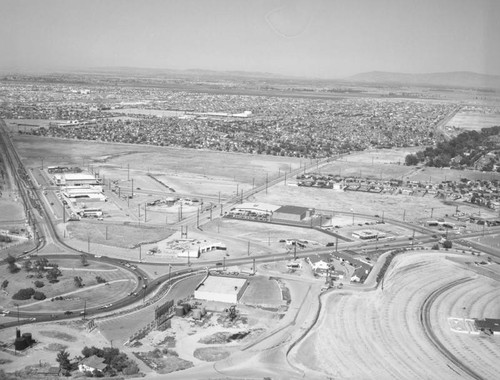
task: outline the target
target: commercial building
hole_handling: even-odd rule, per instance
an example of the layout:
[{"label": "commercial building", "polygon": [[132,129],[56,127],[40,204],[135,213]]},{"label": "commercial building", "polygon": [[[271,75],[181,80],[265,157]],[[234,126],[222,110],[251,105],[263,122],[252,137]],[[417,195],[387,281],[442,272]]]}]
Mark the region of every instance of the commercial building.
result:
[{"label": "commercial building", "polygon": [[273,220],[281,220],[288,221],[299,222],[314,215],[314,209],[310,208],[288,205],[279,207],[273,214],[272,217]]},{"label": "commercial building", "polygon": [[227,250],[226,244],[219,242],[210,243],[204,242],[196,243],[192,242],[191,245],[183,247],[177,254],[177,257],[182,258],[198,258],[203,253],[215,250]]},{"label": "commercial building", "polygon": [[375,239],[382,238],[386,237],[385,233],[380,232],[375,230],[360,230],[352,233],[352,236],[358,239],[365,240],[370,240]]},{"label": "commercial building", "polygon": [[222,276],[209,275],[195,288],[194,297],[197,299],[209,301],[214,301],[234,304],[238,302],[244,293],[248,285],[248,279],[234,276]]},{"label": "commercial building", "polygon": [[489,335],[499,335],[500,333],[500,319],[492,319],[487,318],[483,319],[474,319],[474,323],[477,330],[484,332]]},{"label": "commercial building", "polygon": [[67,198],[73,201],[82,201],[86,202],[99,201],[106,201],[107,199],[102,192],[102,186],[66,186],[61,189],[62,194]]},{"label": "commercial building", "polygon": [[101,182],[99,178],[93,175],[85,173],[58,173],[53,176],[54,181],[56,185],[61,186],[100,186]]}]

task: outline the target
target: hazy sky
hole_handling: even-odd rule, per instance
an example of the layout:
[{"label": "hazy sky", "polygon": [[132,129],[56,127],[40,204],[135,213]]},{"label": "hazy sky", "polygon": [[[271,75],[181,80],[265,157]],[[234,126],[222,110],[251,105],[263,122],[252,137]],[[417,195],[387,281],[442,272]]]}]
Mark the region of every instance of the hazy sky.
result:
[{"label": "hazy sky", "polygon": [[0,70],[119,66],[161,68],[260,71],[314,77],[338,77],[375,70],[417,73],[452,71],[470,71],[500,75],[500,0],[230,0],[0,0]]}]

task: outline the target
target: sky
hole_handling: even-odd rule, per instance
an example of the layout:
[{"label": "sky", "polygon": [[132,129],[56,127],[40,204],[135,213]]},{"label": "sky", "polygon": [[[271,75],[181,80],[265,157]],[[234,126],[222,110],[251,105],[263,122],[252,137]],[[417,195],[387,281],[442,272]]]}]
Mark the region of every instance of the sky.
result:
[{"label": "sky", "polygon": [[0,0],[0,71],[51,70],[102,67],[138,67],[143,68],[229,70],[267,72],[286,75],[322,78],[340,78],[368,71],[387,71],[409,73],[423,73],[463,71],[500,75],[500,0],[218,0]]}]

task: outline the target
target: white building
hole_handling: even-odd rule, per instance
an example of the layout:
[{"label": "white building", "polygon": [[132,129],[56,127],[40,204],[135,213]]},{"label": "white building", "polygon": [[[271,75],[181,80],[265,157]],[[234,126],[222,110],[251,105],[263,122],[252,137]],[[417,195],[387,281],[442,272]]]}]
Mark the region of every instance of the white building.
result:
[{"label": "white building", "polygon": [[197,287],[194,293],[194,298],[209,301],[213,301],[236,304],[244,293],[248,285],[248,280],[244,278],[229,276],[220,276],[208,275]]},{"label": "white building", "polygon": [[59,186],[88,186],[93,185],[97,186],[101,185],[100,179],[91,174],[83,173],[58,173],[53,176],[54,182]]}]

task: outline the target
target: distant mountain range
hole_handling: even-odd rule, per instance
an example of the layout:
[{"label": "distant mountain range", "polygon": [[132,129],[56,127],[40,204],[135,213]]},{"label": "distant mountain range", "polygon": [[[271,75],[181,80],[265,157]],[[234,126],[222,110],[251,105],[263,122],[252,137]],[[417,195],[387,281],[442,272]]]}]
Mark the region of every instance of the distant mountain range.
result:
[{"label": "distant mountain range", "polygon": [[344,79],[347,81],[360,83],[399,84],[404,84],[420,86],[428,85],[431,86],[457,87],[478,88],[500,88],[500,75],[489,75],[463,71],[464,72],[450,72],[438,73],[416,74],[399,73],[376,71],[357,74]]},{"label": "distant mountain range", "polygon": [[0,70],[0,74],[6,74],[23,73],[27,75],[72,74],[125,75],[139,78],[143,77],[158,78],[182,78],[197,77],[198,80],[203,78],[210,79],[218,78],[252,80],[274,80],[295,83],[354,83],[361,84],[427,86],[461,88],[495,89],[500,91],[500,75],[489,75],[465,71],[418,74],[377,71],[366,72],[342,78],[309,78],[265,72],[235,71],[224,71],[201,69],[186,69],[188,70],[131,67],[97,67],[73,69],[69,68],[56,70],[39,70],[35,72],[18,68],[11,70]]}]

